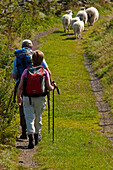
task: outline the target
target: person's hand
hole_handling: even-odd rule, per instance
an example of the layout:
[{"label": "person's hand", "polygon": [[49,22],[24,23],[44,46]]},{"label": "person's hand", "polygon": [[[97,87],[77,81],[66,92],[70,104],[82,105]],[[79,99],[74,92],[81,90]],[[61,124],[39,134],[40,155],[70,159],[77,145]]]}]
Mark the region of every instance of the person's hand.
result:
[{"label": "person's hand", "polygon": [[56,86],[56,83],[54,81],[51,83],[52,87],[53,85],[55,89]]},{"label": "person's hand", "polygon": [[22,97],[21,96],[17,96],[17,101],[18,105],[21,105],[22,103]]},{"label": "person's hand", "polygon": [[54,87],[54,90],[56,88],[57,89],[57,93],[60,94],[59,90],[55,82],[54,81],[50,84]]}]

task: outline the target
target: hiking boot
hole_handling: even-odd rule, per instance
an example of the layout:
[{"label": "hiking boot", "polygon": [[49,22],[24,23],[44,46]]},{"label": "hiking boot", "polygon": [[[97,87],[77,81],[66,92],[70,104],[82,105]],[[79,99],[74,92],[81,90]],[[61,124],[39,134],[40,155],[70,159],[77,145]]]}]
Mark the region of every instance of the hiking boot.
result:
[{"label": "hiking boot", "polygon": [[27,139],[27,135],[26,134],[22,134],[20,137],[20,139]]},{"label": "hiking boot", "polygon": [[31,133],[29,136],[28,134],[29,140],[28,149],[33,149],[34,147],[33,139],[33,135]]},{"label": "hiking boot", "polygon": [[34,134],[35,144],[36,146],[38,143],[38,134]]}]

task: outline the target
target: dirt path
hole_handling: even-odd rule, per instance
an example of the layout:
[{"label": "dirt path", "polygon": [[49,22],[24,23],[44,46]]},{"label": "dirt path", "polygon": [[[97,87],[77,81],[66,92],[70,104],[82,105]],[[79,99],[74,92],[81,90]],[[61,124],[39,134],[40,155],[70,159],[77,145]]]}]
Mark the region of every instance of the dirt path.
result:
[{"label": "dirt path", "polygon": [[[36,168],[38,167],[38,163],[33,159],[33,155],[37,153],[38,149],[38,146],[36,146],[32,149],[27,149],[28,143],[28,139],[26,140],[22,140],[18,139],[16,142],[16,148],[18,148],[21,152],[18,158],[19,162],[18,160],[18,164],[24,167],[28,167],[30,169]],[[37,47],[41,44],[36,40],[42,36],[46,35],[55,31],[56,30],[61,28],[62,26],[61,27],[53,28],[50,30],[46,31],[42,31],[35,35],[32,39],[33,45],[34,45],[33,50],[35,50],[39,48]]]},{"label": "dirt path", "polygon": [[21,152],[18,158],[19,162],[18,160],[18,164],[25,167],[29,167],[30,169],[34,167],[37,167],[38,165],[38,163],[34,161],[36,160],[33,159],[33,155],[37,153],[38,151],[38,147],[36,146],[32,149],[27,149],[28,143],[28,139],[26,140],[22,140],[18,139],[16,142],[16,148],[18,148]]},{"label": "dirt path", "polygon": [[102,85],[98,78],[96,77],[92,67],[90,63],[90,61],[91,60],[87,59],[87,54],[85,53],[84,55],[85,59],[84,63],[86,66],[87,70],[90,74],[91,81],[90,79],[90,81],[93,92],[95,96],[96,104],[98,108],[98,112],[103,116],[100,119],[100,126],[102,127],[102,131],[101,131],[104,135],[106,137],[112,141],[113,143],[113,118],[111,114],[110,113],[110,109],[107,104],[103,99],[103,92]]},{"label": "dirt path", "polygon": [[[87,54],[84,54],[85,58],[84,64],[86,65],[87,70],[90,74],[91,80],[90,79],[92,89],[94,93],[96,102],[98,109],[99,113],[103,116],[102,117],[100,120],[100,125],[102,128],[102,133],[109,139],[113,142],[113,119],[111,115],[110,114],[110,110],[106,103],[103,100],[103,95],[102,86],[100,82],[96,76],[95,75],[90,63],[90,60],[87,59]],[[19,159],[18,164],[24,167],[28,167],[29,169],[38,168],[38,163],[33,159],[33,155],[37,153],[38,151],[38,146],[34,146],[36,147],[32,149],[27,149],[28,143],[28,139],[26,140],[19,140],[19,138],[16,142],[16,148],[18,148],[21,152],[18,158]],[[53,32],[62,27],[57,27],[59,28],[54,28],[48,31],[44,31],[40,32],[33,37],[32,39],[34,46],[33,50],[34,50],[38,49],[38,45],[40,45],[40,43],[36,40],[42,36],[46,35]]]},{"label": "dirt path", "polygon": [[46,35],[53,32],[58,29],[62,28],[62,26],[56,28],[52,28],[51,30],[46,31],[42,31],[37,34],[32,38],[33,46],[34,46],[33,49],[34,50],[38,49],[38,45],[40,45],[40,43],[36,40],[42,36]]}]

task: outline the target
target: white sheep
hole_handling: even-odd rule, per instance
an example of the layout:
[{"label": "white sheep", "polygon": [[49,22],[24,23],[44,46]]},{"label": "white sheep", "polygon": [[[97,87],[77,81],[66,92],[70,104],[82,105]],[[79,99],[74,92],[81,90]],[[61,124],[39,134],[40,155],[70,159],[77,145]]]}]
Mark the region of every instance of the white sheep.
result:
[{"label": "white sheep", "polygon": [[79,17],[82,22],[83,20],[85,25],[87,22],[87,14],[84,7],[81,7],[81,8],[80,12],[79,10],[76,16],[77,17]]},{"label": "white sheep", "polygon": [[78,40],[81,35],[81,33],[84,29],[84,22],[82,21],[77,21],[73,23],[73,30],[75,37],[75,39],[78,38]]},{"label": "white sheep", "polygon": [[66,32],[68,26],[68,33],[70,30],[70,28],[72,16],[72,12],[73,11],[69,10],[68,9],[67,14],[64,15],[61,20],[62,20],[63,28],[64,28],[64,32]]},{"label": "white sheep", "polygon": [[95,22],[97,21],[99,17],[99,13],[97,9],[95,7],[91,7],[87,9],[86,8],[86,12],[88,17],[88,26],[92,26],[94,23]]},{"label": "white sheep", "polygon": [[80,21],[79,17],[74,17],[76,18],[72,18],[71,21],[71,26],[73,29],[73,23],[77,21]]}]

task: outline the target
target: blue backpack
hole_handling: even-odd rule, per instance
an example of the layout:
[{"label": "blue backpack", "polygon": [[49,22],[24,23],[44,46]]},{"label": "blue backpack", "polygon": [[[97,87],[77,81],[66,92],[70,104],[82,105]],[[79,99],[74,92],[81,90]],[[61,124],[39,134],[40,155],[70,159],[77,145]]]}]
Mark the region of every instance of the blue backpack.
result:
[{"label": "blue backpack", "polygon": [[31,58],[30,56],[32,55],[32,50],[31,52],[30,48],[25,47],[21,49],[15,51],[15,56],[17,57],[16,62],[17,69],[18,73],[18,78],[20,79],[22,74],[25,69],[32,65]]}]

